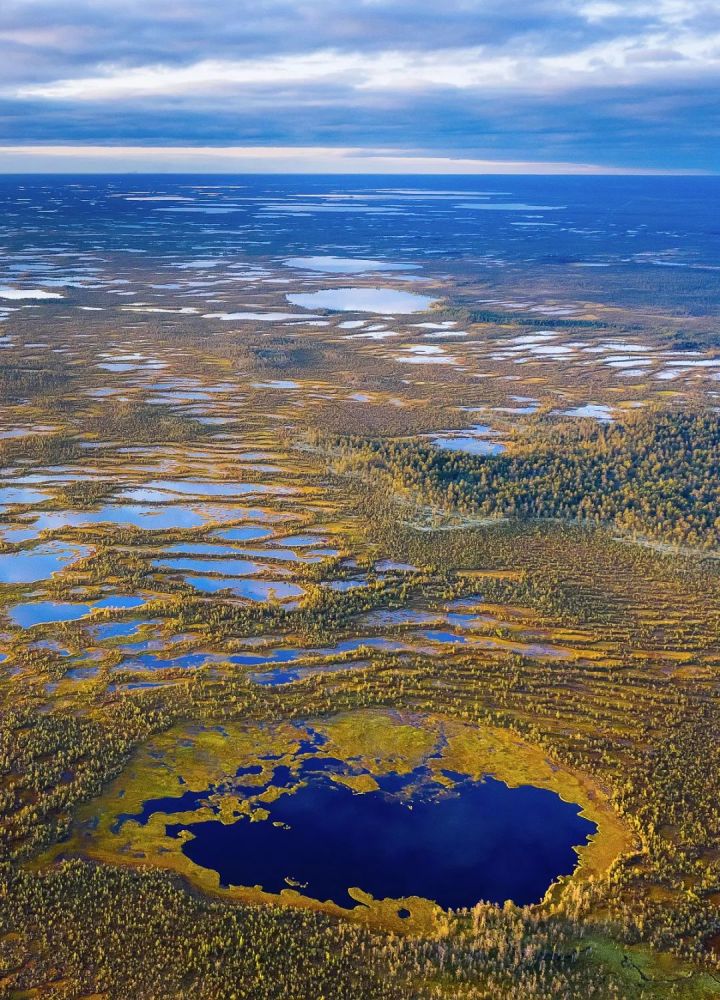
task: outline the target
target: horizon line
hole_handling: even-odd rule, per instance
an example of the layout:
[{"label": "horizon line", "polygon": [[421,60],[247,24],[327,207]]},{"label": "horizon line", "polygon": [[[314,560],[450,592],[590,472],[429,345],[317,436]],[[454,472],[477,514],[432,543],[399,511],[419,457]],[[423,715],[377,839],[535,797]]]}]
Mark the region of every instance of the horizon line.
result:
[{"label": "horizon line", "polygon": [[421,150],[405,150],[383,147],[267,146],[165,146],[82,144],[0,144],[0,175],[60,174],[113,174],[120,175],[157,174],[190,175],[199,173],[222,174],[331,176],[336,175],[513,176],[717,176],[716,171],[693,168],[634,167],[554,160],[490,159],[450,153],[439,154]]}]

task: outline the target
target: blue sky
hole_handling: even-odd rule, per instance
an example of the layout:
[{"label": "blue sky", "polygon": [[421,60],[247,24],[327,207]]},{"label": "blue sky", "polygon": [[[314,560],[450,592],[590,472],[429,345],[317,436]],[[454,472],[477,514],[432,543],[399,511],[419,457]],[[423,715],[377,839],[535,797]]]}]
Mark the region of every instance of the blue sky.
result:
[{"label": "blue sky", "polygon": [[0,169],[164,169],[485,172],[592,170],[720,170],[720,2],[712,0],[294,0],[4,0],[0,9]]}]

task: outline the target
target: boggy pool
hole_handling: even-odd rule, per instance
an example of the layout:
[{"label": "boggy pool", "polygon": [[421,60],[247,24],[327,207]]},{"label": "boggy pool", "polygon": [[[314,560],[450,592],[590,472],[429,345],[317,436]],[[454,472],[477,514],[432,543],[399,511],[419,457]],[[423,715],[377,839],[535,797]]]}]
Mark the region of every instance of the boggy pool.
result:
[{"label": "boggy pool", "polygon": [[[99,857],[133,858],[179,871],[204,888],[223,888],[239,898],[259,901],[258,887],[271,897],[290,889],[319,904],[353,911],[358,903],[374,911],[369,896],[417,921],[428,908],[416,905],[413,897],[431,901],[448,910],[472,906],[480,901],[538,903],[556,879],[574,872],[579,850],[594,838],[583,858],[594,871],[596,821],[600,813],[589,805],[589,793],[582,779],[569,772],[559,772],[543,751],[505,730],[468,724],[437,716],[368,709],[307,720],[260,723],[239,720],[218,725],[180,726],[157,736],[137,753],[131,766],[112,783],[100,802],[88,803],[78,818],[72,839],[62,849]],[[282,901],[292,904],[297,898],[287,894]]]},{"label": "boggy pool", "polygon": [[[267,818],[253,821],[245,815],[229,825],[213,820],[187,824],[167,824],[169,837],[190,836],[181,849],[194,864],[218,872],[222,886],[260,886],[267,892],[277,893],[290,886],[315,899],[347,907],[354,904],[347,890],[354,886],[378,898],[425,897],[446,908],[470,907],[482,900],[500,903],[509,898],[519,904],[537,903],[557,877],[571,873],[577,862],[576,850],[596,829],[595,824],[579,815],[579,807],[562,800],[555,792],[531,786],[510,787],[491,776],[479,781],[457,775],[451,788],[415,772],[405,776],[391,774],[376,778],[378,788],[360,793],[333,778],[333,761],[306,762],[300,784],[266,804]],[[174,807],[165,799],[160,809],[172,813]],[[189,805],[182,799],[178,811]]]}]

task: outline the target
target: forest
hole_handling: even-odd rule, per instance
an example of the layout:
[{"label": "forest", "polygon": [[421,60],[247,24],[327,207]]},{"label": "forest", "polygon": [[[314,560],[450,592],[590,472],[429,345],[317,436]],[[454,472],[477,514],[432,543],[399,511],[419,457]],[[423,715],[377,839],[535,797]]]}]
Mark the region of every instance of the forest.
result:
[{"label": "forest", "polygon": [[459,452],[401,440],[332,437],[320,440],[341,466],[362,468],[365,464],[387,473],[401,489],[420,492],[432,503],[481,516],[529,519],[554,519],[609,526],[626,535],[650,538],[676,545],[713,550],[720,546],[720,486],[716,475],[720,458],[720,418],[714,413],[640,412],[620,422],[605,425],[592,421],[538,421],[511,443],[506,454],[477,457]]}]

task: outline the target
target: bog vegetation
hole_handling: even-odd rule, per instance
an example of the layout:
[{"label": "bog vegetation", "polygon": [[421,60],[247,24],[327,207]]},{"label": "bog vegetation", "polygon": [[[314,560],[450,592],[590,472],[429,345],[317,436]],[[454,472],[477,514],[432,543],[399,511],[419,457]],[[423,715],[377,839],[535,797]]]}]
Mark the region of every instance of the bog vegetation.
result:
[{"label": "bog vegetation", "polygon": [[[162,367],[121,361],[119,371],[95,365],[118,340],[118,313],[66,313],[48,323],[42,364],[24,345],[36,337],[31,316],[21,309],[8,325],[17,338],[0,373],[0,402],[10,435],[0,439],[1,487],[24,490],[1,498],[2,567],[8,574],[43,543],[81,544],[90,551],[41,581],[3,583],[0,691],[0,995],[12,998],[327,1000],[548,1000],[710,997],[720,993],[720,801],[718,672],[720,662],[719,489],[720,419],[688,377],[668,400],[660,381],[611,392],[608,370],[583,372],[585,396],[628,404],[608,426],[556,414],[558,392],[578,391],[554,360],[519,381],[513,362],[491,360],[500,345],[543,324],[493,310],[438,311],[433,320],[466,323],[493,376],[481,381],[452,364],[412,380],[394,353],[378,354],[375,340],[342,342],[336,328],[233,327],[210,337],[200,296],[195,317],[135,318],[122,335]],[[493,729],[534,747],[570,802],[585,794],[601,830],[574,873],[534,907],[479,905],[402,924],[369,905],[341,916],[309,901],[249,903],[203,881],[202,872],[176,865],[178,851],[161,830],[138,827],[138,851],[113,854],[102,834],[114,783],[131,775],[141,801],[160,794],[142,754],[183,726],[211,734],[236,725],[294,724],[387,714]],[[471,420],[465,409],[479,405],[496,418],[507,451],[485,458],[437,448],[424,435]],[[680,329],[655,331],[647,318],[607,316],[598,305],[599,319],[557,321],[557,336],[570,341],[633,332],[664,346]],[[298,586],[294,599],[246,600],[241,587],[249,582]],[[298,675],[286,683],[266,683],[275,651],[293,652]],[[538,397],[537,415],[503,417],[511,391]],[[170,751],[156,759],[173,789],[181,786]],[[357,724],[345,752],[354,759],[370,727]],[[190,571],[166,566],[170,555],[202,562]],[[710,336],[699,322],[686,335],[705,345]],[[219,559],[244,560],[241,571],[222,570]]]}]

